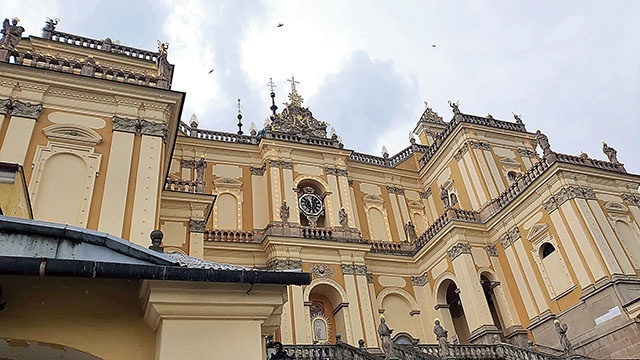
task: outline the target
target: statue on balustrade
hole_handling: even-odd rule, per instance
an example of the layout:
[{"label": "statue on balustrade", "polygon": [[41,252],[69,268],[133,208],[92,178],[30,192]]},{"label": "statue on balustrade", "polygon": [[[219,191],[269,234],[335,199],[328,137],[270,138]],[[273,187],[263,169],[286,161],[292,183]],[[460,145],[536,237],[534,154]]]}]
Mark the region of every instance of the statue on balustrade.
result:
[{"label": "statue on balustrade", "polygon": [[0,48],[10,50],[14,50],[18,44],[21,38],[22,34],[25,30],[23,27],[18,25],[19,19],[14,17],[10,23],[9,19],[5,19],[3,23],[2,29],[0,31],[3,35],[0,41]]},{"label": "statue on balustrade", "polygon": [[560,345],[562,346],[565,356],[569,356],[574,354],[572,345],[567,336],[568,326],[566,323],[560,323],[558,319],[554,320],[555,327],[560,339]]},{"label": "statue on balustrade", "polygon": [[412,242],[416,240],[417,239],[417,235],[415,227],[415,225],[409,220],[405,225],[405,229],[408,239]]},{"label": "statue on balustrade", "polygon": [[348,216],[346,212],[345,208],[341,208],[339,212],[339,221],[340,225],[344,228],[348,228]]},{"label": "statue on balustrade", "polygon": [[443,328],[440,324],[440,320],[436,319],[434,329],[433,331],[436,336],[439,345],[441,358],[448,358],[452,356],[452,350],[451,345],[447,338],[448,336],[448,331]]},{"label": "statue on balustrade", "polygon": [[440,186],[442,187],[441,188],[440,197],[444,205],[445,209],[451,208],[450,207],[451,205],[450,204],[449,193],[447,189],[444,184]]},{"label": "statue on balustrade", "polygon": [[286,202],[287,201],[284,201],[280,208],[280,217],[283,223],[287,223],[290,215],[290,209]]},{"label": "statue on balustrade", "polygon": [[381,316],[380,323],[378,329],[379,337],[380,335],[382,345],[382,349],[385,355],[385,359],[395,359],[395,353],[394,344],[391,338],[391,334],[393,333],[393,329],[391,329],[387,326],[385,318]]}]

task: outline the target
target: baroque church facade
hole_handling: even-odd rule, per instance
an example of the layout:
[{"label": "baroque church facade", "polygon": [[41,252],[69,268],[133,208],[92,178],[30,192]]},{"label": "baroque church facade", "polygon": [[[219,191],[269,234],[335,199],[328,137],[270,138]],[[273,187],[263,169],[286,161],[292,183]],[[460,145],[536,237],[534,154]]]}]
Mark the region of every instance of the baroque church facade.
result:
[{"label": "baroque church facade", "polygon": [[414,137],[400,153],[377,156],[355,152],[307,108],[293,81],[286,103],[280,110],[272,87],[270,120],[260,129],[231,133],[199,128],[197,116],[182,122],[184,93],[171,89],[173,66],[167,62],[167,46],[160,43],[158,53],[56,31],[54,22],[48,22],[41,37],[30,36],[0,50],[0,111],[0,162],[20,165],[33,219],[97,230],[148,248],[151,231],[162,230],[162,252],[276,273],[310,273],[311,281],[286,286],[281,305],[258,334],[290,346],[333,344],[338,340],[356,347],[382,348],[377,326],[382,316],[392,329],[397,344],[436,343],[433,329],[436,318],[460,344],[489,344],[496,341],[556,353],[564,351],[556,328],[562,323],[575,353],[598,358],[640,357],[640,176],[626,172],[614,149],[604,144],[604,159],[557,153],[543,133],[529,131],[518,115],[511,121],[467,114],[454,102],[449,122],[428,106],[413,128]]}]

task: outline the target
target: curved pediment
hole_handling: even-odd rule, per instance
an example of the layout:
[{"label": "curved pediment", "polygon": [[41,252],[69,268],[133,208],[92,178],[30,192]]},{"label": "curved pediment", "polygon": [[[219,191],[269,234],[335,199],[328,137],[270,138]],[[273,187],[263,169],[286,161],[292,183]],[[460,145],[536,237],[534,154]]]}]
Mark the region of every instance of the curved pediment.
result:
[{"label": "curved pediment", "polygon": [[242,186],[242,182],[236,179],[228,178],[218,178],[213,181],[215,187],[218,188],[224,187],[225,188],[239,188]]},{"label": "curved pediment", "polygon": [[55,124],[42,129],[46,137],[51,140],[55,140],[65,142],[71,142],[86,145],[95,146],[101,142],[102,138],[96,131],[86,127],[72,124]]}]

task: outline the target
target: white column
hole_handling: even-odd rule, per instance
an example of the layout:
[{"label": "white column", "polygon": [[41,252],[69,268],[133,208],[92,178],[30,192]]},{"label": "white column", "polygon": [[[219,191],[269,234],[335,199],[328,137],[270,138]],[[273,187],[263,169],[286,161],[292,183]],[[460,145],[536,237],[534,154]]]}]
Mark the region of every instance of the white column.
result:
[{"label": "white column", "polygon": [[592,284],[587,270],[587,266],[583,262],[579,255],[578,251],[571,236],[566,228],[559,211],[552,211],[548,214],[551,219],[552,223],[558,234],[558,241],[564,248],[568,258],[569,264],[573,270],[582,289],[586,288],[588,286]]},{"label": "white column", "polygon": [[291,168],[283,168],[282,174],[283,176],[282,182],[283,184],[283,190],[284,197],[290,209],[291,215],[288,222],[295,223],[299,223],[300,220],[299,211],[297,204],[297,199],[296,194],[293,190],[293,172]]},{"label": "white column", "polygon": [[340,194],[336,175],[327,174],[327,179],[329,187],[328,191],[331,191],[330,198],[331,202],[327,204],[327,213],[326,215],[329,220],[329,224],[325,223],[325,227],[338,226],[339,212],[341,207]]},{"label": "white column", "polygon": [[372,304],[372,300],[370,296],[368,283],[366,276],[357,276],[355,277],[358,293],[358,295],[361,307],[361,314],[360,316],[364,324],[364,339],[367,347],[378,347],[378,340],[376,318],[377,311],[375,314]]},{"label": "white column", "polygon": [[161,161],[161,157],[163,141],[162,137],[143,135],[141,140],[140,155],[140,159],[137,173],[137,177],[131,223],[131,230],[129,240],[142,246],[146,247],[150,244],[149,235],[155,226],[158,197],[160,183]]},{"label": "white column", "polygon": [[309,307],[304,304],[303,292],[301,286],[292,286],[290,288],[292,296],[291,297],[294,316],[296,344],[312,344],[312,338],[310,320],[311,320],[310,315]]},{"label": "white column", "polygon": [[[485,297],[483,289],[480,283],[480,279],[475,270],[475,265],[470,251],[463,250],[459,255],[452,256],[452,263],[458,284],[457,284],[460,291],[460,297],[469,328],[470,333],[484,325],[494,325],[492,317],[487,303]],[[468,244],[459,243],[456,247],[468,245]]]},{"label": "white column", "polygon": [[352,320],[350,343],[352,345],[357,346],[357,341],[364,338],[364,334],[361,322],[361,314],[356,286],[355,275],[350,274],[343,275],[345,283],[345,289],[349,305],[347,309],[343,309],[342,311],[347,310]]},{"label": "white column", "polygon": [[31,139],[36,120],[37,119],[16,116],[12,116],[9,120],[8,128],[4,138],[0,152],[0,162],[15,163],[22,165],[24,165],[26,155]]},{"label": "white column", "polygon": [[[282,189],[280,177],[280,171],[279,167],[273,165],[271,160],[267,160],[268,172],[270,179],[270,191],[272,199],[272,204],[271,202],[273,218],[271,221],[276,220],[280,220],[279,217],[280,206],[282,205],[282,197],[281,193]],[[296,202],[288,205],[289,207],[294,209],[294,213],[295,213],[297,206]],[[290,217],[291,221],[295,220],[298,221],[299,217],[296,219]]]},{"label": "white column", "polygon": [[253,222],[255,229],[264,229],[269,222],[268,195],[267,179],[264,173],[265,169],[259,169],[252,170],[251,183],[252,188]]},{"label": "white column", "polygon": [[120,237],[123,236],[123,229],[124,219],[130,174],[135,134],[118,131],[114,131],[111,142],[109,161],[106,172],[103,200],[101,205],[100,218],[98,226],[98,230]]}]

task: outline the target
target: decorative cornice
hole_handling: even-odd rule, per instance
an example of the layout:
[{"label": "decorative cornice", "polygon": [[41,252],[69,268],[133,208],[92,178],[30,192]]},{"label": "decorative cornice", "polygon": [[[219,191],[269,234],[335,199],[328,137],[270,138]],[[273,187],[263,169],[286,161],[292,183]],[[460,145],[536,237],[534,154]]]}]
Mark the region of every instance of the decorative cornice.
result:
[{"label": "decorative cornice", "polygon": [[516,241],[521,238],[521,235],[517,226],[515,226],[511,229],[501,237],[500,237],[499,241],[505,249],[507,248]]},{"label": "decorative cornice", "polygon": [[426,273],[423,274],[419,276],[410,276],[410,280],[413,286],[425,286],[428,282],[428,277]]},{"label": "decorative cornice", "polygon": [[469,243],[464,243],[460,242],[447,251],[448,254],[452,261],[462,254],[470,254],[471,252]]},{"label": "decorative cornice", "polygon": [[261,166],[263,167],[255,167],[251,166],[250,169],[251,175],[262,176],[263,176],[266,170],[266,165]]},{"label": "decorative cornice", "polygon": [[630,206],[635,206],[640,207],[640,194],[623,193],[622,195],[622,199],[624,203]]},{"label": "decorative cornice", "polygon": [[343,169],[328,167],[325,169],[327,175],[344,176],[348,176],[348,171]]},{"label": "decorative cornice", "polygon": [[429,188],[422,192],[419,192],[420,197],[423,199],[428,199],[432,194],[432,190]]},{"label": "decorative cornice", "polygon": [[486,248],[486,250],[489,256],[492,257],[496,257],[498,256],[498,252],[496,246],[492,245],[487,245]]},{"label": "decorative cornice", "polygon": [[322,264],[313,264],[311,267],[311,272],[313,277],[316,278],[332,278],[334,274],[332,267],[330,265]]},{"label": "decorative cornice", "polygon": [[141,126],[140,133],[143,135],[162,137],[164,140],[167,136],[168,132],[167,125],[164,123],[148,121],[141,118]]},{"label": "decorative cornice", "polygon": [[192,218],[189,222],[189,226],[190,232],[195,233],[204,233],[206,228],[206,223],[205,221],[193,220]]},{"label": "decorative cornice", "polygon": [[298,270],[302,268],[302,260],[280,259],[271,259],[266,266],[270,270]]},{"label": "decorative cornice", "polygon": [[458,161],[460,161],[464,155],[468,152],[468,148],[467,144],[464,144],[454,155],[455,159]]},{"label": "decorative cornice", "polygon": [[391,194],[401,195],[405,195],[405,191],[403,189],[396,187],[391,186],[387,186],[387,191]]},{"label": "decorative cornice", "polygon": [[562,188],[548,199],[543,202],[543,206],[546,211],[550,213],[556,209],[565,202],[569,200],[578,198],[588,200],[596,200],[595,192],[592,188],[585,186],[570,185]]},{"label": "decorative cornice", "polygon": [[491,145],[488,143],[480,141],[471,141],[469,142],[472,148],[475,149],[489,150],[491,149]]},{"label": "decorative cornice", "polygon": [[12,116],[28,118],[33,119],[37,119],[40,115],[43,108],[43,104],[34,104],[17,100],[5,99],[0,101],[0,114],[4,114]]},{"label": "decorative cornice", "polygon": [[367,274],[367,269],[366,265],[356,264],[341,264],[341,268],[343,273],[343,275],[359,275],[366,276]]}]

